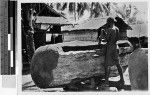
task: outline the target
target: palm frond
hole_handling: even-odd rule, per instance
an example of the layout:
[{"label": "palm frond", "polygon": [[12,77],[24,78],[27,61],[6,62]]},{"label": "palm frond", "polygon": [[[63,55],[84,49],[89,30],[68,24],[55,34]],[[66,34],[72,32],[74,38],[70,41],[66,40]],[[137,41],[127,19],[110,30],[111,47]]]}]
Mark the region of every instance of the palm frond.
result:
[{"label": "palm frond", "polygon": [[104,5],[102,5],[107,16],[108,16],[110,12],[106,5],[102,4]]},{"label": "palm frond", "polygon": [[69,5],[69,12],[72,14],[75,10],[75,2],[70,2]]},{"label": "palm frond", "polygon": [[61,10],[63,11],[64,10],[67,8],[67,3],[63,3]]},{"label": "palm frond", "polygon": [[61,4],[60,3],[56,3],[56,8],[57,10],[61,10]]}]

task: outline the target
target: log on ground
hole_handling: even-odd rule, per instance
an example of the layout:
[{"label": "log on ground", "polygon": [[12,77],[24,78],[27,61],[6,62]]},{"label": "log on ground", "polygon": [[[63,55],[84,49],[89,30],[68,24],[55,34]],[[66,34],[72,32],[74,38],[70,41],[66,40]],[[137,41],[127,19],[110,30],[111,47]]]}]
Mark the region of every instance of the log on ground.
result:
[{"label": "log on ground", "polygon": [[[94,56],[97,52],[93,50],[94,51],[84,51],[78,52],[80,51],[68,52],[64,52],[62,48],[64,45],[63,43],[59,43],[59,44],[43,46],[37,49],[32,59],[31,64],[31,75],[34,82],[38,87],[42,88],[46,88],[54,86],[67,84],[71,82],[71,80],[75,79],[76,78],[87,78],[89,77],[103,75],[104,73],[104,68],[102,64],[104,63],[104,56],[100,56],[96,57]],[[125,61],[121,61],[124,62],[120,64],[126,64],[127,62]],[[120,59],[123,60],[123,59],[124,58]]]}]

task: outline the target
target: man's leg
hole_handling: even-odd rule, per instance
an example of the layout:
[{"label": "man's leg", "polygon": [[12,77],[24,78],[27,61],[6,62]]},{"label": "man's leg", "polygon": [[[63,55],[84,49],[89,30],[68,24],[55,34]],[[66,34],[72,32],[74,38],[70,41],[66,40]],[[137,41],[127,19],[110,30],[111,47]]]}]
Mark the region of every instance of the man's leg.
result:
[{"label": "man's leg", "polygon": [[108,85],[109,85],[109,80],[110,68],[109,66],[105,66],[105,84]]},{"label": "man's leg", "polygon": [[105,59],[104,63],[105,73],[105,81],[104,86],[109,86],[109,78],[110,70],[110,66],[108,64],[107,49],[107,46],[104,47],[104,52],[105,58],[103,59]]},{"label": "man's leg", "polygon": [[124,81],[122,69],[120,65],[121,64],[116,64],[120,77],[120,82],[124,84]]},{"label": "man's leg", "polygon": [[122,68],[119,63],[119,57],[118,59],[119,55],[119,51],[117,50],[113,53],[115,54],[111,54],[114,56],[112,56],[115,62],[115,64],[117,67],[120,77],[120,81],[118,81],[122,83],[120,84],[124,84],[124,80],[123,75]]}]

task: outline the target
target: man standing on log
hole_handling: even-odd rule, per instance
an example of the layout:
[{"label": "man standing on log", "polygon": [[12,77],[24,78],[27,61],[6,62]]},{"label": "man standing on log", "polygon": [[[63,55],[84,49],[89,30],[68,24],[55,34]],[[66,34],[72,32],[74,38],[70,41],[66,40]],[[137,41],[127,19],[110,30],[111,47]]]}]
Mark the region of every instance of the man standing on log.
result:
[{"label": "man standing on log", "polygon": [[109,79],[110,67],[114,65],[116,65],[120,76],[120,81],[118,82],[122,85],[124,85],[124,80],[121,65],[120,67],[118,56],[119,58],[119,51],[117,51],[117,45],[116,43],[119,37],[119,30],[114,24],[114,19],[111,17],[110,16],[107,20],[106,26],[108,27],[105,28],[105,32],[106,34],[105,39],[107,43],[106,44],[105,51],[104,55],[105,53],[105,61],[104,65],[105,69],[105,81],[104,85],[101,86],[108,87],[109,85]]}]

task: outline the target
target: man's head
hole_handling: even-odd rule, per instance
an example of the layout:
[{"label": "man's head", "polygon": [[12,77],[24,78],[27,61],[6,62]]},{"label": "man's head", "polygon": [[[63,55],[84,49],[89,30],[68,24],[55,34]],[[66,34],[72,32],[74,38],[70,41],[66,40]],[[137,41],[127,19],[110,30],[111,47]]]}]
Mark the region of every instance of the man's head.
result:
[{"label": "man's head", "polygon": [[113,25],[115,21],[114,18],[110,17],[108,18],[107,19],[107,24],[112,25]]}]

